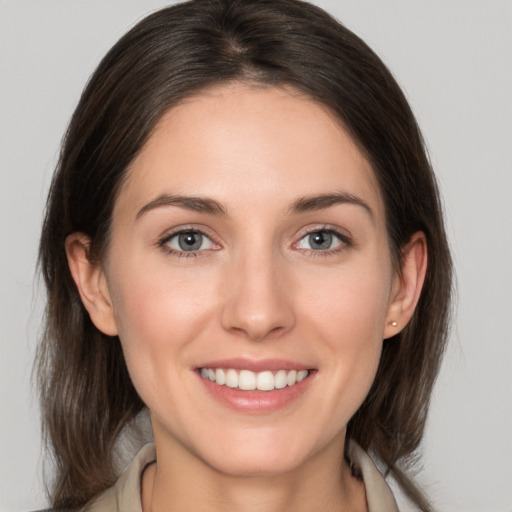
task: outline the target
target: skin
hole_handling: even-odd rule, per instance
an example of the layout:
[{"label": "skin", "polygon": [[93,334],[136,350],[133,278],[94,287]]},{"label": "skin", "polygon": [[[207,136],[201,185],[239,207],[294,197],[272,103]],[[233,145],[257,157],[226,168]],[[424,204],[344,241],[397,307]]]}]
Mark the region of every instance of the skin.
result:
[{"label": "skin", "polygon": [[[418,299],[426,267],[426,247],[423,234],[415,234],[404,251],[401,274],[395,271],[388,245],[383,201],[372,168],[338,121],[324,107],[293,90],[229,84],[188,99],[165,114],[131,166],[114,208],[112,235],[106,258],[100,265],[87,260],[88,237],[78,232],[68,237],[66,245],[70,269],[93,322],[102,332],[119,336],[134,385],[150,411],[159,462],[144,472],[142,500],[144,511],[183,510],[284,511],[367,510],[363,484],[352,477],[342,457],[347,422],[362,403],[374,379],[384,339],[397,333],[409,320]],[[209,361],[240,357],[252,360],[285,359],[314,369],[303,395],[270,413],[253,414],[231,409],[208,394],[195,369]],[[221,214],[192,210],[181,205],[154,203],[163,194],[215,199],[225,212]],[[345,202],[307,211],[292,211],[301,198],[335,193],[349,194],[361,203]],[[198,228],[207,235],[199,251],[181,253],[175,231]],[[338,231],[328,250],[312,249],[309,231]]]}]

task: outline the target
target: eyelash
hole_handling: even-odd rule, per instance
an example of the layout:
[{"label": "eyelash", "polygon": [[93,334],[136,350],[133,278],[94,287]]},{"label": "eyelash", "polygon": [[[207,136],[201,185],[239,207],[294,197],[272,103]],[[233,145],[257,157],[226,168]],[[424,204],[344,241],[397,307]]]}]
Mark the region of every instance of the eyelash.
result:
[{"label": "eyelash", "polygon": [[199,234],[208,239],[212,240],[210,236],[204,231],[200,229],[196,228],[184,228],[166,235],[159,240],[158,245],[163,251],[170,255],[182,258],[187,258],[196,257],[200,256],[203,251],[179,251],[172,248],[167,244],[173,239],[181,234]]},{"label": "eyelash", "polygon": [[[339,240],[340,246],[333,249],[320,250],[302,249],[315,257],[326,257],[338,254],[353,246],[352,240],[346,235],[332,228],[326,226],[312,229],[302,234],[298,241],[293,244],[293,248],[308,236],[318,233],[326,233],[331,235]],[[196,228],[184,228],[166,235],[159,240],[157,245],[166,253],[180,258],[188,258],[200,256],[203,251],[181,251],[171,248],[168,244],[172,239],[182,234],[199,234],[208,239],[214,243],[210,236],[203,230]]]},{"label": "eyelash", "polygon": [[339,254],[344,251],[353,246],[353,243],[350,237],[328,226],[319,227],[306,231],[294,245],[296,245],[305,238],[310,235],[318,233],[327,233],[338,239],[340,243],[339,247],[333,249],[319,250],[305,249],[309,254],[315,257],[327,257]]}]

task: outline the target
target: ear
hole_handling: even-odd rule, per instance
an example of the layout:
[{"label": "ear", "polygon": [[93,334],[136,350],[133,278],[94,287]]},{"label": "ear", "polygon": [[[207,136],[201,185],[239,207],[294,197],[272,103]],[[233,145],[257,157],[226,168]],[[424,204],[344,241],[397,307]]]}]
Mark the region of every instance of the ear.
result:
[{"label": "ear", "polygon": [[73,233],[66,238],[65,247],[70,271],[84,305],[87,310],[94,325],[102,332],[110,336],[118,335],[118,331],[107,281],[103,269],[99,263],[91,261],[89,257],[90,238],[82,233]]},{"label": "ear", "polygon": [[425,277],[427,266],[427,245],[425,236],[423,232],[416,232],[401,252],[401,271],[396,275],[391,295],[391,301],[388,308],[388,312],[384,329],[384,339],[389,338],[397,334],[407,325],[413,314],[420,296]]}]

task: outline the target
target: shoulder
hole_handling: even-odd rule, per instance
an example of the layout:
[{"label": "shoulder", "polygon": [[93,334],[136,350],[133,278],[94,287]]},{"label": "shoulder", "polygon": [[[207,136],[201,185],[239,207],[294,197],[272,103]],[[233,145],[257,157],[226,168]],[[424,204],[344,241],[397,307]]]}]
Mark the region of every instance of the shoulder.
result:
[{"label": "shoulder", "polygon": [[142,447],[123,474],[119,478],[113,486],[107,489],[83,507],[78,508],[48,508],[30,512],[119,512],[124,511],[137,512],[142,512],[142,508],[140,504],[141,476],[145,468],[150,464],[156,460],[156,451],[153,443],[149,443]]}]

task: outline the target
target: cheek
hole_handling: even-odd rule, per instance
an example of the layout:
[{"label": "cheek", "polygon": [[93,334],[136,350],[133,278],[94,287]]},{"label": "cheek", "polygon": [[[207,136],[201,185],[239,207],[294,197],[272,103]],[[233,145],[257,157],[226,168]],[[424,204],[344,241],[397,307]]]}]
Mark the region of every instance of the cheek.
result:
[{"label": "cheek", "polygon": [[[137,267],[143,269],[124,273],[121,264],[111,282],[113,305],[120,338],[129,372],[136,387],[143,399],[148,395],[146,388],[155,389],[159,381],[165,382],[172,373],[181,372],[187,367],[184,361],[187,355],[187,348],[207,326],[211,320],[214,309],[212,298],[215,294],[198,275],[185,271],[178,273],[169,271],[165,266],[152,265],[141,266],[131,265],[132,269]],[[124,279],[122,275],[130,275],[130,279]]]},{"label": "cheek", "polygon": [[146,344],[150,344],[159,340],[169,343],[183,336],[195,326],[199,329],[206,311],[211,310],[211,299],[214,295],[210,289],[212,285],[211,280],[202,279],[201,274],[191,269],[183,269],[177,272],[162,265],[146,265],[140,271],[125,273],[131,277],[127,279],[122,277],[122,269],[117,274],[114,284],[113,302],[116,319],[120,333],[127,339],[135,339]]},{"label": "cheek", "polygon": [[390,265],[367,264],[327,272],[310,273],[297,292],[297,296],[302,297],[302,315],[308,316],[325,334],[336,345],[336,340],[345,344],[354,344],[355,350],[367,342],[371,343],[375,340],[382,341],[386,318],[390,301],[391,285],[391,276]]},{"label": "cheek", "polygon": [[356,271],[332,273],[329,279],[322,280],[326,283],[324,287],[313,286],[313,279],[298,293],[304,297],[301,315],[310,332],[309,336],[318,338],[317,348],[323,361],[327,361],[326,381],[324,389],[332,395],[318,408],[337,412],[339,423],[346,424],[364,400],[374,380],[380,359],[385,324],[389,302],[391,279],[387,267],[372,266],[365,267],[365,271]]}]

